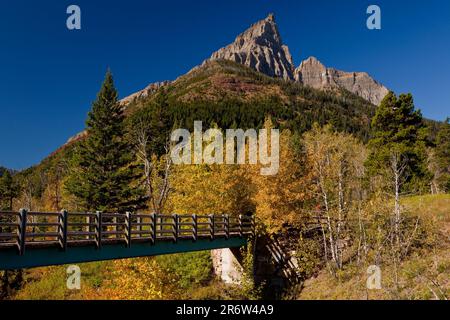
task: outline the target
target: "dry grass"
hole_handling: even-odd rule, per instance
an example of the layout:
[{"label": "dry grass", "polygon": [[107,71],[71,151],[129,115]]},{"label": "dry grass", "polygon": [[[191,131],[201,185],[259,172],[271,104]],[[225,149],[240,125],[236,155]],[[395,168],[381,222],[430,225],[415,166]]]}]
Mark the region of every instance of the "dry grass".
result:
[{"label": "dry grass", "polygon": [[349,265],[335,278],[326,270],[322,270],[317,276],[306,281],[298,299],[337,299],[341,300],[350,299],[354,300],[367,299],[421,299],[421,300],[450,298],[450,195],[429,195],[404,198],[402,204],[408,215],[420,217],[427,226],[433,233],[433,246],[425,247],[415,251],[399,267],[400,283],[400,291],[393,290],[393,266],[382,266],[382,290],[366,290],[367,277],[366,270],[367,266],[357,266],[353,264]]}]

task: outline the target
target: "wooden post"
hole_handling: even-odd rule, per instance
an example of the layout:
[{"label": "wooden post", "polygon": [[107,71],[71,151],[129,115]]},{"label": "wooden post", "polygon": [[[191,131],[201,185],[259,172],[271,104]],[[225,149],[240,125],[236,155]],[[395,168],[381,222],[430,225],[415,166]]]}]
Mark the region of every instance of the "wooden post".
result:
[{"label": "wooden post", "polygon": [[131,247],[132,233],[132,218],[130,212],[126,212],[126,233],[125,231],[126,237],[126,242],[128,247]]},{"label": "wooden post", "polygon": [[25,209],[21,209],[19,215],[20,213],[20,226],[18,244],[19,250],[19,254],[22,255],[23,255],[25,251],[26,238],[26,234],[27,214],[27,210]]},{"label": "wooden post", "polygon": [[67,235],[68,229],[67,231],[68,225],[68,211],[63,209],[58,218],[59,220],[58,232],[60,236],[59,237],[60,245],[62,250],[66,252],[67,246]]},{"label": "wooden post", "polygon": [[256,218],[254,214],[253,214],[251,218],[251,234],[254,239],[256,239]]},{"label": "wooden post", "polygon": [[210,232],[210,239],[213,240],[214,240],[215,236],[215,218],[213,214],[211,214],[210,216],[209,214]]},{"label": "wooden post", "polygon": [[97,223],[96,228],[96,240],[97,248],[100,249],[102,245],[102,213],[101,211],[97,211],[96,214]]},{"label": "wooden post", "polygon": [[157,239],[157,217],[156,213],[154,213],[151,215],[152,219],[152,244],[155,244]]},{"label": "wooden post", "polygon": [[[85,218],[85,223],[89,224],[85,227],[85,231],[89,233],[91,232],[91,225],[90,225],[92,220],[91,217],[92,216],[87,215]],[[86,235],[85,238],[86,240],[90,240],[90,236],[88,235]]]},{"label": "wooden post", "polygon": [[141,226],[142,220],[140,216],[136,218],[137,220],[137,231],[139,231],[139,237],[143,236],[142,235],[141,233],[142,229],[142,224]]},{"label": "wooden post", "polygon": [[118,233],[119,229],[118,224],[117,214],[113,217],[112,221],[114,224],[113,230],[115,231],[115,237],[116,239],[119,238],[119,234]]},{"label": "wooden post", "polygon": [[195,214],[192,215],[193,225],[193,241],[197,241],[198,235],[198,222],[197,215]]},{"label": "wooden post", "polygon": [[63,239],[63,231],[64,227],[63,226],[64,223],[63,218],[64,220],[63,213],[63,209],[59,214],[57,218],[57,222],[58,224],[56,232],[57,232],[58,236],[57,235],[57,240],[60,246],[60,249],[64,250]]},{"label": "wooden post", "polygon": [[239,215],[239,221],[238,219],[239,225],[239,237],[242,238],[243,236],[243,227],[242,222],[243,224],[242,219],[242,215]]},{"label": "wooden post", "polygon": [[224,216],[225,227],[225,231],[226,239],[228,240],[230,235],[229,220],[229,216],[227,215]]},{"label": "wooden post", "polygon": [[178,216],[177,214],[173,214],[173,234],[174,242],[176,243],[178,239],[178,226],[179,228],[178,220]]}]

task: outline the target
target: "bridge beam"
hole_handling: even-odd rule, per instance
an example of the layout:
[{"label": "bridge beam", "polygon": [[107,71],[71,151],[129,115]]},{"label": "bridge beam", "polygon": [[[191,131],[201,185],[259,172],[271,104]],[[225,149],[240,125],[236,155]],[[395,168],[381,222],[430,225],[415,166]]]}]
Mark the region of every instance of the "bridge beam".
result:
[{"label": "bridge beam", "polygon": [[22,257],[15,249],[5,250],[0,250],[0,270],[11,270],[44,266],[69,264],[108,260],[151,256],[198,251],[228,248],[235,248],[245,246],[248,241],[244,238],[215,238],[214,241],[207,239],[198,239],[195,243],[191,240],[185,240],[179,239],[177,243],[166,241],[162,241],[152,244],[148,242],[144,243],[134,243],[129,247],[121,244],[109,245],[105,244],[99,249],[94,246],[68,247],[65,252],[56,247],[52,248],[35,248],[28,250]]}]

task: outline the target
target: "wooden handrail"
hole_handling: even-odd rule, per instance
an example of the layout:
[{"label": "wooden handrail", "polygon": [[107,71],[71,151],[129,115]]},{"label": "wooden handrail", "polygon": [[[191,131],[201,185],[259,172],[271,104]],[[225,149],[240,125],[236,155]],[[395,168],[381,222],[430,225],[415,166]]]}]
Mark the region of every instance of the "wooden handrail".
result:
[{"label": "wooden handrail", "polygon": [[[19,212],[0,212],[1,223],[0,238],[1,250],[15,243],[18,249],[19,254],[23,255],[27,244],[47,246],[59,245],[60,249],[64,251],[72,245],[90,245],[95,244],[99,250],[105,244],[120,242],[124,243],[127,247],[131,247],[134,241],[148,241],[153,245],[158,241],[170,241],[170,239],[175,243],[180,239],[190,239],[194,242],[201,238],[207,238],[212,241],[216,238],[247,237],[253,234],[253,218],[241,215],[236,217],[227,215],[180,215],[128,213],[124,214],[116,213],[89,212],[85,213],[76,212],[72,213],[64,210],[59,213],[49,212],[29,212],[22,208]],[[12,221],[16,215],[18,221]]]}]

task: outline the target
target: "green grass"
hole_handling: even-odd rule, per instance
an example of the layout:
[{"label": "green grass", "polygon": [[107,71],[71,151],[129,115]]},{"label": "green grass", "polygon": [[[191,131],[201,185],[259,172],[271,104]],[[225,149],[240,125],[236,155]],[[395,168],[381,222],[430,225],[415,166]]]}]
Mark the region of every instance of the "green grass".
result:
[{"label": "green grass", "polygon": [[[17,294],[13,299],[24,300],[59,300],[82,299],[82,291],[78,290],[69,290],[66,283],[68,276],[66,272],[68,266],[59,266],[36,268],[26,271],[25,278],[25,285]],[[81,287],[97,288],[101,286],[104,281],[108,279],[109,273],[110,262],[95,262],[91,263],[78,264],[81,270]]]},{"label": "green grass", "polygon": [[425,218],[434,218],[441,221],[446,222],[450,222],[450,194],[440,194],[438,195],[433,195],[415,196],[409,197],[402,199],[401,203],[410,214],[414,215],[418,215]]}]

